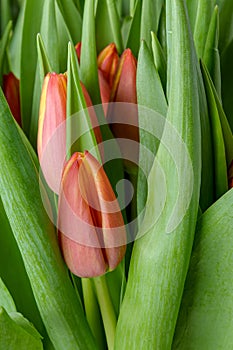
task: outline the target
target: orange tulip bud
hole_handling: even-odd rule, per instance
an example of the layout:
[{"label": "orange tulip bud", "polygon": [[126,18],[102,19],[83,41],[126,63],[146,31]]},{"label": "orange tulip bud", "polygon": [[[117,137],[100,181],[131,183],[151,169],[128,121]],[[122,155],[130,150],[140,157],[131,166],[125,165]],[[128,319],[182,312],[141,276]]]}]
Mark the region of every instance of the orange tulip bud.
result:
[{"label": "orange tulip bud", "polygon": [[112,88],[114,77],[115,76],[119,60],[118,52],[117,51],[115,43],[111,43],[99,53],[97,61],[98,61],[98,68],[102,71],[105,78],[109,84],[110,88]]},{"label": "orange tulip bud", "polygon": [[[111,107],[108,113],[107,119],[110,124],[113,133],[116,138],[121,138],[130,139],[139,142],[138,119],[138,115],[137,110],[133,105],[131,109],[129,104],[135,104],[135,106],[137,102],[136,85],[136,78],[137,62],[130,49],[126,49],[121,56],[117,71],[115,77],[111,94],[111,102],[122,102],[121,107],[116,106],[118,105],[111,104]],[[127,119],[128,124],[118,122],[119,118],[119,114],[120,110],[123,117]]]},{"label": "orange tulip bud", "polygon": [[[48,73],[45,78],[43,84],[41,97],[39,115],[38,130],[37,149],[39,158],[41,162],[43,152],[47,144],[50,140],[58,126],[65,121],[66,117],[66,103],[67,81],[66,75],[53,73]],[[63,139],[65,140],[65,134]]]},{"label": "orange tulip bud", "polygon": [[103,74],[103,72],[99,69],[98,68],[98,73],[100,89],[101,99],[103,106],[105,116],[107,115],[108,101],[109,103],[110,99],[111,90],[109,85]]},{"label": "orange tulip bud", "polygon": [[19,81],[12,72],[8,74],[3,76],[3,91],[10,108],[12,114],[15,119],[20,126],[21,126],[21,121],[20,100],[19,85]]},{"label": "orange tulip bud", "polygon": [[93,277],[101,275],[108,271],[116,268],[124,256],[126,248],[126,232],[122,215],[116,198],[109,181],[103,168],[91,154],[86,151],[83,153],[75,153],[66,164],[64,168],[59,195],[58,212],[58,234],[60,246],[66,263],[70,270],[76,275],[83,277]]}]

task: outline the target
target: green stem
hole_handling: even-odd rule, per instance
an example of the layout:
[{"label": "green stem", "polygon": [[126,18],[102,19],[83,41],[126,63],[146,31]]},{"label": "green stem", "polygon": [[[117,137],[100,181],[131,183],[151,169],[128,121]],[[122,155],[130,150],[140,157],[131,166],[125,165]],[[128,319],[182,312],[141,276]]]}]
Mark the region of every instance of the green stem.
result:
[{"label": "green stem", "polygon": [[104,349],[106,346],[106,344],[103,331],[103,327],[102,325],[100,312],[98,304],[93,288],[91,280],[87,278],[83,278],[81,279],[82,285],[84,302],[86,317],[91,330],[93,334],[100,349]]},{"label": "green stem", "polygon": [[114,348],[114,344],[116,328],[116,317],[114,309],[111,298],[110,297],[108,287],[106,281],[105,275],[99,277],[93,278],[94,283],[96,291],[96,293],[100,308],[102,316],[105,331],[108,347],[109,350],[113,350]]}]

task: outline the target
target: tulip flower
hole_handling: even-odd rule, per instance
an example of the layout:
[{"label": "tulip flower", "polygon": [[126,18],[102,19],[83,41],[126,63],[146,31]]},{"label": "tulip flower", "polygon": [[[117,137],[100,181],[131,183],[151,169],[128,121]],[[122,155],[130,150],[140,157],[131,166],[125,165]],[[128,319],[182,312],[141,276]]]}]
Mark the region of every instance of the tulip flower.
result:
[{"label": "tulip flower", "polygon": [[82,277],[93,277],[101,275],[108,271],[115,269],[124,256],[126,248],[126,232],[122,215],[116,198],[109,181],[103,168],[93,156],[86,151],[83,153],[76,152],[65,165],[63,172],[59,195],[58,212],[58,234],[59,242],[63,255],[65,261],[70,270],[76,275]]},{"label": "tulip flower", "polygon": [[[113,133],[116,138],[123,138],[133,140],[139,143],[138,118],[137,108],[136,105],[137,101],[136,86],[136,78],[137,62],[130,49],[126,49],[121,56],[120,60],[113,84],[110,102],[122,102],[119,106],[116,104],[111,104],[111,108],[109,109],[107,119],[110,124]],[[122,125],[120,121],[119,122],[119,117],[122,118]],[[126,117],[128,124],[124,123],[126,122]]]},{"label": "tulip flower", "polygon": [[98,64],[98,68],[100,69],[108,83],[110,87],[111,88],[112,88],[114,77],[115,76],[119,60],[118,52],[117,51],[115,43],[111,43],[99,53],[97,60]]},{"label": "tulip flower", "polygon": [[[41,162],[43,152],[47,144],[50,140],[58,126],[65,121],[66,117],[67,82],[67,78],[65,74],[48,73],[45,78],[43,84],[41,97],[39,114],[38,131],[37,147],[39,159]],[[63,143],[65,142],[63,139]]]},{"label": "tulip flower", "polygon": [[20,103],[19,82],[19,81],[12,72],[8,74],[3,76],[3,91],[10,108],[12,114],[15,119],[20,126],[21,126],[21,118]]}]

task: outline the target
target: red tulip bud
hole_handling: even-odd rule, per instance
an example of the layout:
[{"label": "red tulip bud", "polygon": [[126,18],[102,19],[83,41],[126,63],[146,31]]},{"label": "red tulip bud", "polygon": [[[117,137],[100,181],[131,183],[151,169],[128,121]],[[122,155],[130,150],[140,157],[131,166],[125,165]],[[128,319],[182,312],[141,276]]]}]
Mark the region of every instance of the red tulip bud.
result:
[{"label": "red tulip bud", "polygon": [[75,153],[67,163],[64,168],[59,196],[58,213],[58,234],[60,246],[66,263],[70,270],[76,275],[83,277],[93,277],[101,275],[107,271],[112,270],[118,265],[124,256],[126,248],[126,232],[120,208],[109,181],[103,168],[91,154],[86,151],[83,153]]},{"label": "red tulip bud", "polygon": [[117,69],[119,58],[115,43],[111,43],[99,53],[98,58],[98,67],[103,73],[105,78],[109,84],[110,88],[112,88],[114,77]]},{"label": "red tulip bud", "polygon": [[21,121],[20,100],[19,85],[19,81],[12,72],[8,74],[3,76],[3,91],[10,108],[12,114],[15,119],[20,126],[21,126]]},{"label": "red tulip bud", "polygon": [[[137,62],[130,49],[126,49],[121,56],[117,71],[115,77],[111,94],[111,102],[120,102],[123,104],[111,104],[111,108],[109,108],[108,113],[107,119],[110,124],[113,133],[116,138],[120,138],[129,139],[139,142],[138,119],[137,107],[136,106],[137,101],[136,86],[136,78]],[[124,117],[124,123],[121,124],[119,121],[119,113],[123,119]],[[123,154],[124,157],[124,150],[122,150]]]}]

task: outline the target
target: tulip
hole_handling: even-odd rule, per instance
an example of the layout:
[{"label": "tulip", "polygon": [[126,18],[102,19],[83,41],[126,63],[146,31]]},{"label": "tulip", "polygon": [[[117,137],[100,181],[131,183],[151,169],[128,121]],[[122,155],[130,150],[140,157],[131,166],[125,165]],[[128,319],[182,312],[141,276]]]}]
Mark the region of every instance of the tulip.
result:
[{"label": "tulip", "polygon": [[[111,104],[108,112],[107,119],[110,125],[112,131],[115,137],[118,138],[129,139],[134,141],[137,143],[139,142],[138,119],[137,103],[136,84],[136,78],[137,62],[130,49],[126,49],[121,56],[120,60],[113,84],[110,102],[121,102],[121,104]],[[125,160],[125,152],[128,153],[127,149],[123,149],[122,152]]]},{"label": "tulip", "polygon": [[19,85],[19,81],[12,72],[8,74],[3,76],[3,91],[10,108],[12,114],[15,119],[20,126],[21,126],[21,121],[20,100]]},{"label": "tulip", "polygon": [[108,83],[110,87],[111,88],[112,88],[114,77],[115,76],[119,60],[118,52],[117,51],[115,43],[111,43],[99,53],[97,60],[98,64],[98,68],[100,69]]},{"label": "tulip", "polygon": [[58,212],[58,234],[59,242],[63,255],[65,261],[71,272],[80,277],[95,277],[103,274],[116,268],[124,256],[126,248],[126,232],[122,215],[116,198],[109,181],[103,168],[93,156],[86,151],[83,153],[76,152],[65,165],[63,172],[59,195]]},{"label": "tulip", "polygon": [[[58,126],[66,120],[66,112],[67,90],[67,78],[65,74],[48,73],[45,78],[43,84],[40,105],[39,117],[38,132],[38,151],[39,159],[41,160],[43,151],[46,145],[53,135]],[[90,117],[92,125],[97,125],[97,118],[93,110],[91,110],[92,102],[90,97],[84,85],[80,82],[82,90],[86,104],[90,111]],[[102,143],[102,138],[99,127],[95,127],[94,130],[97,142],[98,143]]]},{"label": "tulip", "polygon": [[[67,78],[65,74],[48,73],[44,80],[40,102],[39,117],[38,128],[38,132],[37,147],[39,159],[41,162],[43,153],[47,144],[51,139],[55,131],[66,119],[66,110],[67,88]],[[63,147],[65,142],[63,138]]]}]

